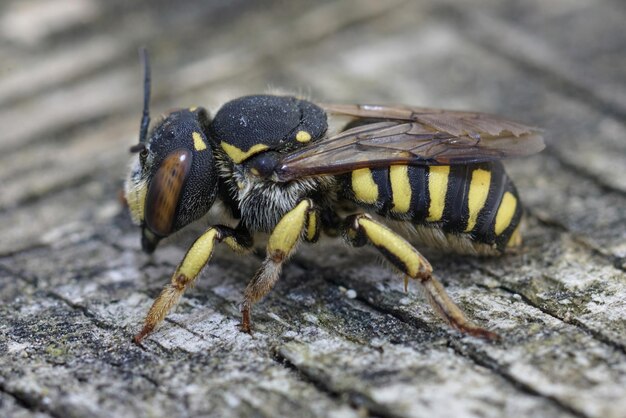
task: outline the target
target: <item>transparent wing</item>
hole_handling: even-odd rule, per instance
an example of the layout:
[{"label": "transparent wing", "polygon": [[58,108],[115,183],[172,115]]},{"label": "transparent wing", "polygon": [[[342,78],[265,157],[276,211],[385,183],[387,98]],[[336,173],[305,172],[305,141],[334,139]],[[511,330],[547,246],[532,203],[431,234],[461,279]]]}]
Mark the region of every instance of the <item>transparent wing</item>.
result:
[{"label": "transparent wing", "polygon": [[365,167],[375,168],[398,164],[423,165],[448,165],[484,162],[510,157],[526,156],[541,151],[545,146],[539,129],[527,126],[493,115],[482,113],[399,106],[343,105],[320,104],[328,113],[353,117],[357,120],[374,120],[369,123],[349,129],[286,155],[278,166],[276,173],[279,181],[286,181],[301,177],[324,174],[337,174]]}]

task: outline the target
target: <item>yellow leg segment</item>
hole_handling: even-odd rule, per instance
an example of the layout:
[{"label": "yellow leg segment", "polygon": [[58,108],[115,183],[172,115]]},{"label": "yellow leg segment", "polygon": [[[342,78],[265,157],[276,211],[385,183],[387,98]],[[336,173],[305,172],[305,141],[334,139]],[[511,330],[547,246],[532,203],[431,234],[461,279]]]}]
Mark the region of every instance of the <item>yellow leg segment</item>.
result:
[{"label": "yellow leg segment", "polygon": [[439,316],[457,330],[471,335],[488,339],[498,339],[497,335],[475,325],[468,320],[460,309],[450,298],[441,284],[432,274],[432,268],[430,264],[409,242],[393,231],[365,214],[350,216],[346,221],[347,228],[345,234],[347,241],[354,246],[362,246],[368,243],[374,245],[391,264],[408,277],[417,280],[423,288],[430,303]]},{"label": "yellow leg segment", "polygon": [[252,305],[265,296],[272,288],[280,276],[282,265],[294,252],[298,244],[303,238],[309,241],[315,241],[319,234],[318,215],[313,208],[313,202],[307,199],[302,201],[293,209],[284,215],[274,229],[268,241],[266,258],[257,272],[248,284],[244,292],[244,299],[242,305],[242,320],[241,329],[245,332],[251,332],[251,311]]},{"label": "yellow leg segment", "polygon": [[210,228],[194,242],[172,276],[171,283],[167,285],[153,303],[145,319],[143,328],[134,338],[134,342],[139,344],[143,338],[153,331],[156,326],[163,320],[172,308],[177,304],[185,289],[191,285],[203,267],[207,264],[211,257],[216,243],[225,242],[233,251],[240,252],[252,246],[251,239],[247,233],[222,226],[215,226]]}]

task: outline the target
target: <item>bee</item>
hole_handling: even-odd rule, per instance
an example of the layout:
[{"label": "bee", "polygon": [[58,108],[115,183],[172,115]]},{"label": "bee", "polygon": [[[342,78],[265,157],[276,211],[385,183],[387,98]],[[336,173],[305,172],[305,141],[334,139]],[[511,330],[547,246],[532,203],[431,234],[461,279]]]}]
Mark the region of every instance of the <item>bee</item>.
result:
[{"label": "bee", "polygon": [[[204,108],[197,107],[175,110],[164,116],[149,132],[150,66],[144,51],[144,102],[139,141],[131,150],[134,154],[124,189],[132,220],[141,227],[142,250],[153,253],[159,241],[205,215],[219,200],[236,223],[236,227],[211,225],[190,247],[171,279],[149,309],[142,329],[133,338],[137,344],[161,322],[211,258],[216,244],[223,243],[237,253],[252,249],[255,233],[269,233],[266,256],[243,292],[241,330],[251,332],[251,307],[270,291],[279,278],[283,264],[293,255],[300,243],[315,243],[322,232],[331,236],[342,236],[347,244],[356,247],[372,245],[398,273],[419,283],[436,313],[455,329],[473,336],[494,340],[498,335],[470,322],[434,276],[430,263],[411,243],[421,242],[442,250],[465,254],[500,255],[521,245],[519,226],[523,210],[515,186],[505,172],[500,159],[534,154],[545,147],[539,129],[488,114],[417,107],[318,103],[291,96],[254,95],[237,98],[223,105],[212,118]],[[350,120],[333,134],[329,128],[329,120],[340,118]],[[403,224],[410,233],[404,236],[386,224]]]}]

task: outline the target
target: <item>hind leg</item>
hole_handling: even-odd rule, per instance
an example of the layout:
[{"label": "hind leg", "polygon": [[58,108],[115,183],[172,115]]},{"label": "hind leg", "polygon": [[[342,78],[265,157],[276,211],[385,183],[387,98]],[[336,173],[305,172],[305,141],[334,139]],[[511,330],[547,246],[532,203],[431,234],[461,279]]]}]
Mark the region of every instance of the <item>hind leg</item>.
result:
[{"label": "hind leg", "polygon": [[376,247],[389,262],[401,272],[409,277],[418,281],[424,290],[430,303],[439,316],[454,328],[470,335],[493,340],[498,338],[497,334],[486,330],[469,321],[459,307],[450,298],[441,284],[432,274],[432,268],[429,262],[407,241],[399,235],[382,224],[376,221],[366,214],[351,215],[346,219],[345,238],[351,245],[358,247],[369,243]]}]

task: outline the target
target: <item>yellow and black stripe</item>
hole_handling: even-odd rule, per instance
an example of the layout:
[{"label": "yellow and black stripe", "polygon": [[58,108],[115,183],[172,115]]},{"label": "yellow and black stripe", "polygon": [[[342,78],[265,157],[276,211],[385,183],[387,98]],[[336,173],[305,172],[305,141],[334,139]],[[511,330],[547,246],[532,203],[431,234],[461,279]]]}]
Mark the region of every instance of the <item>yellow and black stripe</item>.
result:
[{"label": "yellow and black stripe", "polygon": [[342,177],[344,186],[344,197],[389,218],[408,221],[414,224],[439,228],[447,234],[461,235],[475,242],[495,246],[498,250],[503,250],[514,241],[516,229],[521,219],[522,209],[516,189],[506,174],[500,162],[451,166],[415,166],[397,165],[386,168],[372,169],[367,168],[356,170]]}]

